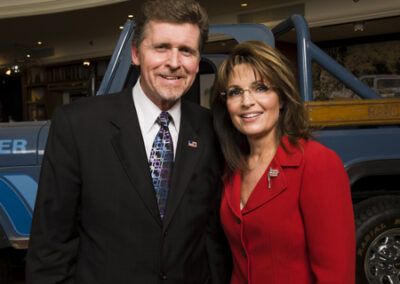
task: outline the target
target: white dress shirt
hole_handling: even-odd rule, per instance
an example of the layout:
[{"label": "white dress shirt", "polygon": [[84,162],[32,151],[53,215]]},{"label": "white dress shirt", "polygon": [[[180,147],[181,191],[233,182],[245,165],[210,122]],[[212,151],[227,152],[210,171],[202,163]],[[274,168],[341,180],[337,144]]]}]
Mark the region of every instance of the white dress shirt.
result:
[{"label": "white dress shirt", "polygon": [[[145,147],[148,160],[149,160],[152,147],[155,138],[160,128],[160,126],[156,121],[162,110],[149,99],[145,94],[142,89],[140,85],[140,77],[132,90],[133,95],[133,99],[137,114],[139,124]],[[172,138],[174,151],[173,152],[175,158],[176,151],[177,147],[179,130],[180,126],[181,110],[181,102],[179,99],[170,110],[166,111],[172,116],[172,120],[169,124],[169,130]]]}]

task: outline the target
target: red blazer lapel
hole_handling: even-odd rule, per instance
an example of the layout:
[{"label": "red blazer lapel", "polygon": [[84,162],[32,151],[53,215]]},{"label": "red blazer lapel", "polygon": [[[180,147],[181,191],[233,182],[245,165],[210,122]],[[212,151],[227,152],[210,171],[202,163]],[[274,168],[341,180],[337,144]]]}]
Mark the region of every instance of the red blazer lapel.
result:
[{"label": "red blazer lapel", "polygon": [[284,144],[287,151],[286,152],[280,144],[274,158],[257,184],[246,204],[242,211],[243,214],[248,213],[262,206],[286,190],[287,186],[287,178],[285,174],[285,168],[292,167],[297,167],[300,165],[303,155],[301,148],[290,144],[286,137],[283,137],[282,143]]},{"label": "red blazer lapel", "polygon": [[225,183],[224,190],[225,198],[227,202],[228,206],[234,214],[236,216],[240,219],[242,214],[241,211],[240,207],[241,197],[241,176],[242,172],[239,168],[239,170],[235,171],[230,178],[225,180],[224,185]]},{"label": "red blazer lapel", "polygon": [[[274,159],[266,170],[254,189],[242,211],[243,215],[254,210],[268,202],[277,196],[284,191],[287,187],[287,182],[282,168]],[[278,171],[276,177],[275,174],[270,175],[269,172],[272,168],[275,172]]]}]

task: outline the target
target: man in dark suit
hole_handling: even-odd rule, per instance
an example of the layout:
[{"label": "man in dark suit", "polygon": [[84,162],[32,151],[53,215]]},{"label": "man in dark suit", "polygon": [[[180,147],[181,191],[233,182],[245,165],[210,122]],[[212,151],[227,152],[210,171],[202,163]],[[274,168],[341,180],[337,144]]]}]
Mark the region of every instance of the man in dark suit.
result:
[{"label": "man in dark suit", "polygon": [[133,64],[140,65],[141,75],[134,87],[116,94],[95,97],[59,108],[53,117],[43,162],[27,260],[27,283],[56,283],[162,283],[179,284],[228,283],[230,276],[230,258],[219,222],[218,212],[221,174],[221,159],[209,112],[197,105],[180,99],[190,88],[198,71],[201,47],[207,39],[208,27],[207,15],[197,2],[190,0],[152,0],[145,3],[137,18],[132,53]]}]

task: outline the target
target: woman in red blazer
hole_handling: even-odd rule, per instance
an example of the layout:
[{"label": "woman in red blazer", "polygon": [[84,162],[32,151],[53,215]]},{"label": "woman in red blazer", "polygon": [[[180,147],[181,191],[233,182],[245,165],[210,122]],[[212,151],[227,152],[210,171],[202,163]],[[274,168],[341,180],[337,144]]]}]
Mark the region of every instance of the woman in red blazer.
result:
[{"label": "woman in red blazer", "polygon": [[262,42],[250,41],[239,44],[221,66],[213,94],[214,123],[227,163],[220,214],[221,221],[232,251],[234,267],[230,284],[329,284],[353,284],[355,279],[355,232],[352,205],[348,178],[340,158],[331,150],[310,139],[311,131],[307,123],[307,116],[296,86],[295,77],[286,58],[276,50]]}]

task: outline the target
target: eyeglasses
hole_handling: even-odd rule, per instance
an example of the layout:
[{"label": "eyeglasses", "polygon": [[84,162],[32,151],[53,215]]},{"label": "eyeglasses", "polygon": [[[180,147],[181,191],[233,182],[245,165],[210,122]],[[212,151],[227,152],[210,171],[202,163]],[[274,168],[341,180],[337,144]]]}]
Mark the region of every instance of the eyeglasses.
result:
[{"label": "eyeglasses", "polygon": [[237,99],[243,97],[243,96],[246,90],[247,91],[255,97],[264,97],[269,91],[273,89],[274,88],[270,86],[266,86],[266,85],[262,83],[258,83],[253,85],[248,88],[244,89],[237,87],[233,87],[229,89],[226,91],[221,92],[220,94],[228,99]]}]

